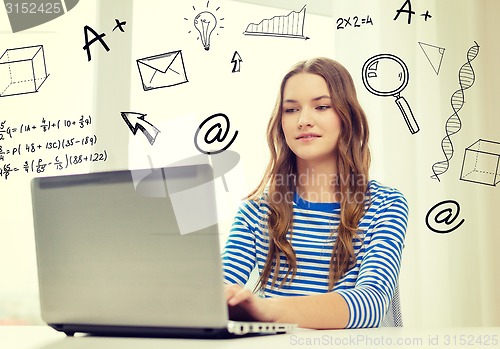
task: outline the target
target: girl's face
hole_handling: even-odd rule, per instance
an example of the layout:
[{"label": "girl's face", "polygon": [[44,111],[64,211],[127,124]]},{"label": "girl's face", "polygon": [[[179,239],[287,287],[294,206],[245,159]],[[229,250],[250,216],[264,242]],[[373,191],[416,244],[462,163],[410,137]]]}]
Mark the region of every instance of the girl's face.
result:
[{"label": "girl's face", "polygon": [[333,108],[333,104],[326,81],[319,75],[308,73],[298,73],[287,80],[284,88],[282,106],[283,111],[281,124],[287,144],[296,156],[298,162],[303,161],[317,163],[326,161],[331,162],[335,160],[341,124],[340,118]]}]

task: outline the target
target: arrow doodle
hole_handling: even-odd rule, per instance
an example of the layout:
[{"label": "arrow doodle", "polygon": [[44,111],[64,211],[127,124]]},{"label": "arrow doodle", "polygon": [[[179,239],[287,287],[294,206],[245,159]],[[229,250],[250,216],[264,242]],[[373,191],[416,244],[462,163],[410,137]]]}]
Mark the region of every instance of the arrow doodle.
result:
[{"label": "arrow doodle", "polygon": [[232,58],[231,63],[233,63],[233,66],[232,73],[239,72],[240,72],[240,70],[242,59],[238,52],[236,51],[235,51]]},{"label": "arrow doodle", "polygon": [[153,125],[144,119],[147,114],[132,112],[121,112],[122,117],[133,134],[135,135],[139,129],[146,137],[151,145],[153,145],[157,136],[160,131]]},{"label": "arrow doodle", "polygon": [[455,134],[461,130],[461,121],[458,114],[464,103],[464,91],[472,86],[475,80],[475,75],[471,63],[471,61],[475,59],[479,51],[479,45],[475,41],[475,46],[470,47],[467,53],[467,62],[459,69],[459,81],[460,89],[454,92],[451,98],[451,105],[454,112],[447,120],[445,126],[446,135],[441,142],[441,147],[445,156],[445,160],[437,162],[432,166],[433,175],[430,178],[440,181],[439,176],[447,171],[449,167],[449,161],[453,157],[454,151],[450,136]]}]

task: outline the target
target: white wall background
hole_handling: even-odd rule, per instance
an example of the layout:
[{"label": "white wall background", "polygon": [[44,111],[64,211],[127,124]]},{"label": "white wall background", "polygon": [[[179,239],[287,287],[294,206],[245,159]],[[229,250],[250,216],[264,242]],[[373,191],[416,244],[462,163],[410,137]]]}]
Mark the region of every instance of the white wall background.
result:
[{"label": "white wall background", "polygon": [[[500,55],[494,34],[500,30],[494,15],[498,10],[500,3],[492,1],[411,1],[412,9],[415,13],[408,25],[408,13],[402,13],[394,20],[404,0],[370,1],[333,1],[334,19],[370,15],[374,23],[372,28],[350,28],[335,31],[335,57],[350,69],[356,81],[361,81],[361,66],[369,57],[382,53],[391,53],[405,60],[410,72],[410,82],[401,95],[407,99],[420,126],[420,132],[411,135],[392,97],[380,97],[370,94],[361,83],[357,91],[370,120],[373,159],[372,176],[398,188],[406,195],[410,206],[410,220],[404,253],[401,277],[402,306],[406,325],[445,326],[461,326],[500,325],[499,281],[500,259],[494,251],[500,240],[494,220],[495,205],[500,197],[499,188],[459,180],[465,149],[481,138],[496,142],[500,140],[500,121],[496,115],[493,92],[498,90],[499,69],[494,62]],[[459,113],[463,128],[451,138],[455,152],[447,172],[442,175],[440,182],[431,178],[433,164],[444,159],[440,146],[445,130],[446,120],[452,115],[451,96],[459,87],[459,70],[467,61],[467,52],[476,42],[480,45],[479,53],[472,63],[475,75],[474,84],[464,92],[464,104]],[[437,234],[426,227],[425,216],[432,206],[444,200],[456,200],[461,206],[460,216],[455,223],[441,228],[450,228],[464,218],[464,225],[449,234]],[[420,48],[418,41],[445,48],[439,75],[434,71]],[[433,16],[426,21],[422,16],[427,10]]]},{"label": "white wall background", "polygon": [[[201,121],[215,113],[224,113],[231,119],[231,130],[238,130],[238,136],[230,148],[241,155],[240,163],[225,176],[230,193],[217,181],[222,241],[226,237],[238,200],[258,183],[268,160],[265,130],[281,77],[298,60],[316,56],[329,56],[343,63],[351,72],[358,88],[358,95],[370,120],[373,159],[372,177],[401,190],[409,201],[411,213],[400,282],[405,326],[500,326],[499,280],[500,261],[495,249],[500,241],[494,221],[495,204],[500,198],[498,188],[459,180],[464,149],[480,138],[500,142],[500,123],[494,104],[500,72],[496,63],[500,55],[495,36],[500,30],[494,13],[500,9],[496,1],[448,0],[414,0],[411,5],[416,13],[409,25],[405,13],[393,21],[404,0],[332,0],[327,7],[324,0],[288,3],[287,8],[274,7],[271,0],[265,6],[230,0],[191,1],[129,0],[116,5],[111,2],[82,1],[66,15],[36,28],[12,35],[5,13],[0,13],[0,49],[44,44],[49,77],[38,93],[0,98],[0,120],[12,125],[22,122],[39,123],[42,116],[58,119],[74,119],[83,114],[93,116],[92,130],[78,131],[70,129],[51,134],[34,133],[0,143],[4,147],[90,133],[98,136],[98,142],[91,151],[108,150],[109,161],[75,166],[62,171],[47,169],[46,174],[96,171],[167,164],[197,154],[192,135]],[[29,180],[36,174],[19,171],[5,180],[0,177],[0,279],[0,323],[39,323],[37,284],[29,185]],[[378,97],[366,91],[361,80],[361,67],[368,58],[379,53],[392,53],[403,59],[409,67],[410,81],[403,94],[410,104],[421,129],[416,135],[410,134],[392,97]],[[465,94],[466,102],[460,114],[464,128],[452,138],[456,152],[441,182],[430,178],[432,164],[442,159],[440,145],[446,120],[452,113],[450,97],[458,88],[458,70],[466,61],[466,53],[476,40],[481,50],[473,63],[477,81]],[[136,59],[182,49],[189,83],[145,92],[141,89]],[[309,40],[241,35],[248,23],[300,9],[304,4],[315,9],[306,15],[304,30]],[[447,199],[458,200],[465,223],[451,234],[437,234],[426,228],[425,215],[433,205]],[[204,51],[190,21],[203,9],[214,12],[224,26],[213,33],[211,50]],[[161,132],[152,147],[140,133],[134,137],[121,119],[120,111],[142,112]],[[106,53],[98,43],[91,46],[92,61],[87,63],[83,32],[85,24],[108,35],[104,38],[111,49]],[[432,69],[418,45],[419,41],[446,48],[439,76]],[[372,18],[373,24],[336,29],[337,19],[352,17]],[[33,158],[54,156],[48,152],[7,158],[0,166]],[[242,58],[240,73],[232,73],[231,58],[236,50]],[[127,20],[124,33],[112,30],[116,19]],[[428,10],[432,17],[426,22],[420,15]],[[317,14],[317,8],[328,8],[329,13]]]}]

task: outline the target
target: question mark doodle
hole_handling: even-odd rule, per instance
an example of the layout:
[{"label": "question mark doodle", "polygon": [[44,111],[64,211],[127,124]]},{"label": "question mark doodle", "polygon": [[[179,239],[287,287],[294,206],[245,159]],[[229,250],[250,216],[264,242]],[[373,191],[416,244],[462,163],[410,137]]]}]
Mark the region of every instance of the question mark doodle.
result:
[{"label": "question mark doodle", "polygon": [[[194,140],[195,146],[200,152],[206,154],[211,155],[220,153],[227,149],[233,143],[237,136],[238,131],[235,132],[232,138],[222,149],[206,151],[201,148],[198,143],[198,136],[200,132],[205,126],[207,123],[213,119],[218,119],[223,118],[225,122],[225,131],[220,122],[216,122],[208,128],[208,129],[204,134],[203,141],[207,144],[211,144],[217,141],[220,143],[224,142],[229,133],[230,127],[230,120],[225,114],[221,113],[217,113],[212,115],[203,121],[199,126],[194,136]],[[214,130],[216,133],[213,137],[212,133]]]},{"label": "question mark doodle", "polygon": [[443,225],[449,226],[453,224],[458,217],[460,213],[460,206],[457,201],[451,200],[444,200],[434,205],[428,212],[426,216],[426,224],[428,228],[434,232],[444,234],[449,233],[458,228],[463,224],[465,220],[463,219],[451,228],[447,229],[440,229],[439,227],[435,227],[431,226],[430,218],[432,218],[434,223],[437,225]]}]

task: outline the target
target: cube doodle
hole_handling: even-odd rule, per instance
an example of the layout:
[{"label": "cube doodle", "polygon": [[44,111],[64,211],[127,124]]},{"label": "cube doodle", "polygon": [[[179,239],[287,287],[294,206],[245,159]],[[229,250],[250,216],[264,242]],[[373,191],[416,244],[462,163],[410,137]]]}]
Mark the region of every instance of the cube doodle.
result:
[{"label": "cube doodle", "polygon": [[496,186],[500,181],[500,143],[481,139],[480,139],[473,144],[465,149],[465,150],[460,179],[466,181],[493,186]]},{"label": "cube doodle", "polygon": [[16,95],[37,92],[48,77],[43,46],[42,45],[31,46],[4,50],[5,51],[0,58],[0,97]]}]

